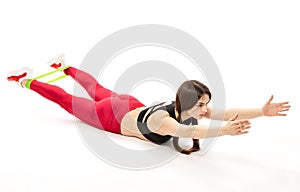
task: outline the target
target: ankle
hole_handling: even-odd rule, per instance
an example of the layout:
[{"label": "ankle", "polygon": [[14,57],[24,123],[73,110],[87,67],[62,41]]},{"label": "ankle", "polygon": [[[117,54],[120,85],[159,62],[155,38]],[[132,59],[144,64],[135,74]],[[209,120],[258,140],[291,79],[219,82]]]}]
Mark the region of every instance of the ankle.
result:
[{"label": "ankle", "polygon": [[24,88],[26,87],[26,83],[27,83],[29,79],[23,79],[20,83],[21,87]]}]

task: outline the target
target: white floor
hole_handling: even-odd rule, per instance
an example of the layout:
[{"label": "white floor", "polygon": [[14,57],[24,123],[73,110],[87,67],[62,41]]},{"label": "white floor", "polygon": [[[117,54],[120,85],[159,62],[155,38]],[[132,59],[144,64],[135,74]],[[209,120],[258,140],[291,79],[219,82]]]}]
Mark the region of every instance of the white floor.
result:
[{"label": "white floor", "polygon": [[[237,137],[226,136],[218,139],[209,152],[204,155],[197,153],[189,156],[180,155],[170,162],[162,166],[150,170],[134,171],[118,168],[106,163],[94,155],[84,143],[80,136],[73,117],[56,105],[42,98],[33,92],[19,88],[15,85],[3,82],[3,89],[7,95],[5,100],[1,100],[2,122],[0,139],[1,157],[1,191],[63,191],[67,190],[78,191],[98,191],[102,189],[140,191],[152,191],[156,189],[181,191],[197,189],[207,191],[295,191],[299,188],[300,168],[299,163],[300,131],[295,123],[296,115],[294,110],[290,111],[289,117],[281,118],[260,118],[252,121],[253,127],[249,135]],[[113,138],[134,147],[145,146],[145,142],[132,138],[111,134]],[[72,80],[64,80],[64,85]],[[101,131],[97,131],[97,134],[106,134]]]},{"label": "white floor", "polygon": [[[196,1],[191,5],[186,5],[159,2],[146,8],[137,2],[139,17],[136,16],[136,8],[126,5],[128,9],[123,9],[124,5],[119,6],[104,4],[99,12],[96,5],[84,14],[79,14],[89,3],[71,4],[51,1],[50,3],[39,5],[40,9],[22,9],[11,3],[4,6],[0,3],[0,19],[7,18],[3,24],[6,29],[0,37],[1,62],[0,81],[1,93],[0,106],[1,116],[0,153],[0,191],[10,192],[65,191],[79,192],[83,191],[96,192],[103,190],[108,191],[188,191],[193,190],[209,192],[216,191],[240,192],[265,191],[279,192],[283,191],[296,192],[300,190],[300,157],[299,152],[300,144],[299,113],[299,76],[295,67],[299,64],[300,29],[296,26],[299,21],[299,6],[298,2],[283,5],[270,1],[254,1],[251,5],[232,1],[228,3],[208,3],[197,5]],[[74,118],[58,106],[42,98],[33,92],[19,87],[6,81],[5,73],[12,69],[28,65],[41,70],[42,61],[46,61],[55,54],[63,52],[67,53],[67,59],[77,67],[91,47],[105,36],[125,27],[144,23],[159,23],[178,27],[196,36],[208,49],[216,60],[224,79],[226,91],[226,99],[228,106],[261,106],[271,93],[275,95],[274,102],[286,100],[291,102],[292,108],[287,117],[259,118],[252,121],[253,126],[249,134],[237,137],[224,136],[218,139],[209,152],[204,155],[197,153],[187,156],[181,154],[169,163],[150,170],[135,171],[114,167],[97,157],[85,144],[78,131]],[[136,147],[152,145],[136,139],[113,134],[114,140]],[[56,83],[72,93],[73,80],[65,79]],[[53,25],[52,18],[63,30],[43,30],[49,25]],[[169,10],[171,4],[176,11],[170,10],[170,17],[166,16],[165,10]],[[66,14],[59,16],[53,13],[56,8],[58,13],[64,10]],[[46,24],[38,25],[37,14]],[[9,11],[16,9],[23,19]],[[200,25],[189,25],[188,19]],[[119,14],[110,14],[115,9]],[[151,9],[156,11],[157,15],[153,15]],[[97,134],[107,134],[97,130]],[[183,10],[185,14],[177,15]],[[22,36],[17,32],[23,30]]]}]

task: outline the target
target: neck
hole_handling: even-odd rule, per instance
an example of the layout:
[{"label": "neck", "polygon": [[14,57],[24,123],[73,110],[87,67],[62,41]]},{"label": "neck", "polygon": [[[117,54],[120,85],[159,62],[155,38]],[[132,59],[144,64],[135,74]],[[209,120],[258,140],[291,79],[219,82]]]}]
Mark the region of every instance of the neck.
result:
[{"label": "neck", "polygon": [[[181,120],[182,122],[190,118],[190,117],[186,112],[186,111],[182,112],[181,113]],[[175,109],[175,113],[176,119],[179,119],[179,113],[175,107],[174,111]]]}]

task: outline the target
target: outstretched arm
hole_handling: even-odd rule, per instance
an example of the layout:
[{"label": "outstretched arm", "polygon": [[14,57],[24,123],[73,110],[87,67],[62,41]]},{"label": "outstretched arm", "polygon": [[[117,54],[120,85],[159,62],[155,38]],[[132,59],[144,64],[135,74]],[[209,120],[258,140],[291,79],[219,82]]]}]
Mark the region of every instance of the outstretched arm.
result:
[{"label": "outstretched arm", "polygon": [[[273,98],[273,94],[269,99],[264,105],[263,107],[259,108],[251,108],[253,109],[247,108],[235,108],[225,110],[224,114],[224,118],[222,111],[209,108],[206,117],[211,119],[220,120],[224,120],[226,121],[235,114],[238,114],[238,119],[250,119],[262,116],[286,116],[286,112],[288,111],[290,107],[289,102],[272,103]],[[212,110],[216,110],[213,113]]]},{"label": "outstretched arm", "polygon": [[251,124],[249,120],[245,119],[237,120],[237,115],[232,116],[234,117],[230,117],[226,125],[218,127],[209,127],[202,125],[188,125],[180,124],[174,119],[170,117],[165,117],[159,120],[160,122],[160,126],[158,126],[156,130],[151,130],[159,134],[164,135],[170,135],[178,137],[198,139],[203,138],[215,137],[227,135],[233,135],[231,136],[238,135],[246,134],[248,133],[248,129],[251,128]]}]

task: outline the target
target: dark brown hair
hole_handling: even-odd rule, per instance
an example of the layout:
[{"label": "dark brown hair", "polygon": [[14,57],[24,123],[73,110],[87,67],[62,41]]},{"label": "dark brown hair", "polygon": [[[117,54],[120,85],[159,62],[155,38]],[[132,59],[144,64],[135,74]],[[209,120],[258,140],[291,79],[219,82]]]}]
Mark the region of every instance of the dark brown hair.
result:
[{"label": "dark brown hair", "polygon": [[[181,85],[178,89],[176,95],[175,108],[177,111],[179,115],[177,120],[182,124],[181,113],[184,111],[191,109],[204,94],[206,94],[210,97],[208,98],[211,99],[211,95],[210,91],[207,86],[196,80],[188,80],[190,81],[186,81],[183,83]],[[189,149],[182,149],[179,145],[179,138],[177,137],[173,137],[173,144],[176,150],[184,154],[190,154],[193,152],[199,151],[200,149],[199,139],[193,139],[193,147]]]}]

